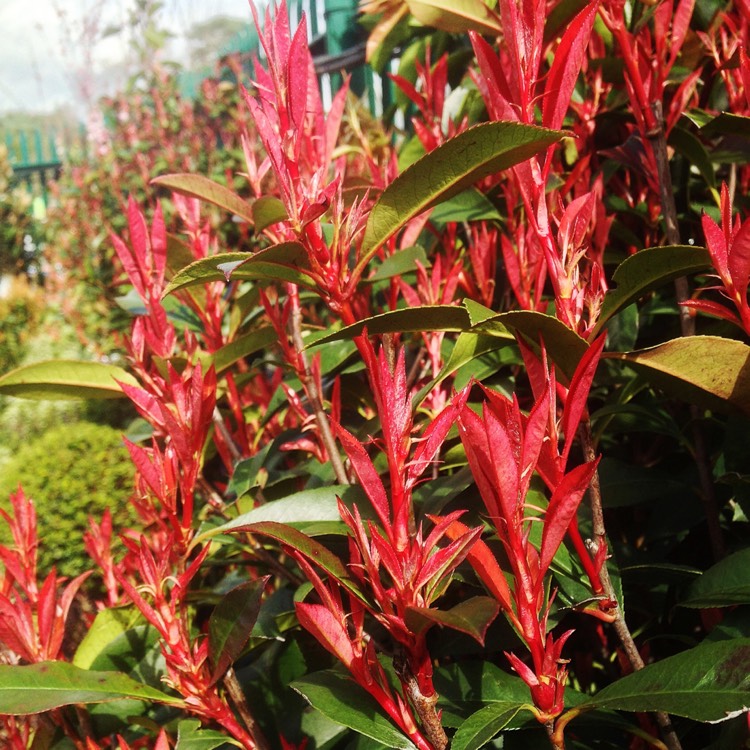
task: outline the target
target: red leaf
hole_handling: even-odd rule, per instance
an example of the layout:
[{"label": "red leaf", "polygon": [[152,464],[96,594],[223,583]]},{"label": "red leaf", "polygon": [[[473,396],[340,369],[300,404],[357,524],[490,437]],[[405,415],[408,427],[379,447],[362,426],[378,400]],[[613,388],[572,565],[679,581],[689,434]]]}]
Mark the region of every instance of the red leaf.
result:
[{"label": "red leaf", "polygon": [[547,435],[550,416],[550,394],[549,389],[543,393],[541,398],[537,399],[526,422],[524,433],[519,494],[522,499],[526,497],[533,472],[536,467],[543,446]]},{"label": "red leaf", "polygon": [[670,45],[670,55],[668,63],[670,69],[676,61],[688,32],[695,4],[695,0],[680,0],[677,9],[674,13],[672,20],[671,38]]},{"label": "red leaf", "polygon": [[705,213],[701,219],[702,226],[708,249],[714,266],[722,279],[726,281],[729,277],[727,243],[724,233],[712,218]]},{"label": "red leaf", "polygon": [[750,277],[750,220],[743,222],[731,241],[728,260],[729,269],[734,287],[741,300],[746,300],[748,284]]},{"label": "red leaf", "polygon": [[598,459],[578,466],[566,474],[552,495],[545,516],[540,555],[540,577],[545,574],[561,543],[587,489],[598,464]]},{"label": "red leaf", "polygon": [[[307,91],[309,80],[308,71],[311,61],[307,40],[307,34],[304,14],[291,42],[287,64],[289,105],[292,124],[298,131],[303,132],[307,105]],[[298,144],[298,149],[302,138],[295,137],[294,141]]]},{"label": "red leaf", "polygon": [[598,0],[594,0],[576,16],[567,28],[557,49],[546,81],[542,111],[542,125],[552,129],[560,129],[564,119],[582,63],[586,55],[588,42],[599,6]]},{"label": "red leaf", "polygon": [[[520,416],[517,423],[513,417],[502,423],[496,413],[485,404],[484,413],[486,434],[490,463],[485,467],[472,466],[472,472],[476,468],[490,472],[495,485],[495,490],[499,495],[502,516],[509,524],[514,520],[519,502],[519,482],[521,470],[520,462],[520,450],[521,429]],[[494,511],[488,505],[488,510],[492,516]]]},{"label": "red leaf", "polygon": [[407,606],[405,616],[406,626],[415,634],[422,634],[432,625],[437,624],[467,634],[483,645],[487,629],[498,613],[499,608],[496,601],[488,597],[478,596],[469,599],[448,610],[442,610],[425,607]]},{"label": "red leaf", "polygon": [[742,327],[741,320],[733,311],[721,304],[710,300],[694,300],[685,301],[680,303],[683,306],[732,322],[738,326]]},{"label": "red leaf", "polygon": [[577,366],[571,382],[565,404],[562,420],[562,427],[564,435],[565,447],[562,455],[566,462],[576,433],[586,408],[588,396],[604,345],[606,338],[605,334],[603,334],[591,344]]},{"label": "red leaf", "polygon": [[334,97],[327,115],[325,125],[325,151],[320,162],[324,164],[331,162],[332,155],[338,141],[339,133],[342,120],[346,105],[349,87],[349,75],[339,89]]},{"label": "red leaf", "polygon": [[440,449],[451,427],[455,424],[459,408],[463,405],[458,398],[447,406],[430,424],[417,445],[413,459],[409,465],[406,484],[407,488],[411,488],[432,462]]},{"label": "red leaf", "polygon": [[430,602],[432,594],[441,587],[442,580],[453,571],[466,557],[472,545],[481,535],[482,531],[481,526],[468,531],[453,541],[446,547],[435,552],[428,560],[420,572],[415,584],[418,589],[429,584],[426,600]]},{"label": "red leaf", "polygon": [[480,74],[473,74],[472,77],[481,93],[489,111],[496,120],[519,121],[518,110],[511,105],[513,100],[503,66],[492,48],[480,35],[474,32],[470,32],[470,37],[480,71]]},{"label": "red leaf", "polygon": [[297,617],[301,625],[317,639],[322,645],[348,668],[351,669],[355,658],[355,654],[350,640],[344,627],[327,608],[321,605],[301,602],[296,602],[295,606]]},{"label": "red leaf", "polygon": [[480,417],[467,407],[463,407],[459,414],[458,422],[459,432],[473,476],[490,516],[498,518],[502,515],[498,492],[495,487],[495,480],[486,432]]},{"label": "red leaf", "polygon": [[384,486],[369,456],[359,441],[344,428],[339,425],[335,425],[335,431],[345,450],[360,483],[367,495],[384,528],[388,530],[391,526],[390,517],[390,506]]},{"label": "red leaf", "polygon": [[[467,559],[487,588],[498,601],[506,613],[515,619],[511,602],[511,593],[504,574],[495,557],[486,543],[481,538],[476,540],[467,553]],[[445,533],[450,539],[456,539],[465,534],[470,529],[460,521],[454,521]]]},{"label": "red leaf", "polygon": [[[37,615],[39,639],[46,652],[51,641],[53,633],[57,595],[56,589],[57,577],[54,567],[44,581],[40,591],[37,606]],[[50,658],[54,658],[57,654],[47,654]]]}]

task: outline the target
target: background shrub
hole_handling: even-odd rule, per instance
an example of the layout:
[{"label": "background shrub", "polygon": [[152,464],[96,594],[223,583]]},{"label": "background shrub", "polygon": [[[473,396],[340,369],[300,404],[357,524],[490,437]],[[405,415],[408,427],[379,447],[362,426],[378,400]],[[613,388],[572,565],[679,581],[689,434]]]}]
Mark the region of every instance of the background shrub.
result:
[{"label": "background shrub", "polygon": [[91,567],[90,561],[84,549],[82,538],[90,515],[99,520],[105,508],[110,508],[116,528],[122,529],[132,524],[134,514],[128,501],[133,488],[133,468],[122,442],[121,432],[109,426],[84,422],[68,425],[60,425],[47,430],[44,434],[20,448],[4,466],[0,478],[0,504],[7,509],[9,493],[21,484],[27,495],[35,500],[38,516],[40,543],[39,552],[40,568],[45,574],[54,564],[61,575],[74,576]]}]

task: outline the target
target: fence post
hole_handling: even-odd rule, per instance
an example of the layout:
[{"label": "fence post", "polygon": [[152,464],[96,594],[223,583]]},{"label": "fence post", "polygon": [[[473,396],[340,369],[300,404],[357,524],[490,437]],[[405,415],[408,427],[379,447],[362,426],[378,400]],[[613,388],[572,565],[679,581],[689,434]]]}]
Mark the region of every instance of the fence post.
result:
[{"label": "fence post", "polygon": [[[327,52],[331,55],[339,54],[356,46],[362,36],[360,27],[357,21],[358,11],[358,0],[328,0],[325,6]],[[351,84],[350,89],[360,97],[365,91],[365,82],[364,71],[361,67],[352,72]],[[334,92],[343,84],[340,74],[336,73],[331,75],[331,85]]]}]

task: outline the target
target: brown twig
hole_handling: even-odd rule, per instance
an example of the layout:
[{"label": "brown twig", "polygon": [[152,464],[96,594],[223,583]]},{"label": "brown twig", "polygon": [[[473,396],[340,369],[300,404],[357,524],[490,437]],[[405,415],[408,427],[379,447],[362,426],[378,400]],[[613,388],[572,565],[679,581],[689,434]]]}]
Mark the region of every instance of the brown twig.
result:
[{"label": "brown twig", "polygon": [[417,681],[408,664],[408,660],[402,652],[394,656],[393,663],[396,671],[407,695],[418,716],[426,737],[436,750],[446,750],[449,742],[436,708],[439,695],[435,692],[430,696],[425,696],[422,692]]},{"label": "brown twig", "polygon": [[235,464],[239,462],[242,458],[242,454],[226,426],[224,420],[217,406],[216,408],[215,406],[213,414],[213,421],[216,431],[220,433],[230,453]]},{"label": "brown twig", "polygon": [[230,667],[225,674],[223,679],[224,685],[234,705],[250,735],[254,740],[257,750],[272,750],[260,727],[254,718],[247,703],[244,693],[232,667]]},{"label": "brown twig", "polygon": [[[693,403],[690,408],[694,456],[698,470],[701,489],[701,497],[714,559],[719,560],[725,556],[726,550],[720,524],[720,516],[718,504],[715,494],[710,465],[700,421],[701,415],[699,408]],[[669,163],[663,114],[661,103],[657,101],[651,106],[658,126],[648,134],[657,165],[660,190],[660,198],[664,219],[667,242],[672,245],[680,245],[680,236]],[[680,310],[681,333],[683,337],[695,335],[695,320],[689,308],[681,304],[689,299],[690,291],[687,278],[683,276],[675,280],[675,291]]]},{"label": "brown twig", "polygon": [[[589,489],[589,494],[592,516],[592,532],[597,550],[606,544],[606,530],[604,522],[600,481],[598,471],[595,471]],[[618,604],[613,611],[615,617],[612,624],[629,662],[635,671],[643,669],[645,665],[621,610]],[[659,711],[654,713],[667,746],[671,750],[682,750],[681,744],[667,713]],[[585,461],[590,462],[596,460],[596,453],[592,437],[590,420],[586,419],[581,423],[580,434]],[[612,602],[617,603],[618,599],[606,565],[601,568],[600,577],[605,596]]]},{"label": "brown twig", "polygon": [[312,408],[322,441],[325,447],[338,483],[344,485],[350,482],[334,438],[327,415],[323,407],[322,397],[310,368],[305,351],[305,347],[302,335],[302,317],[297,288],[290,284],[290,296],[292,300],[292,312],[290,318],[290,323],[292,339],[301,368],[300,376]]}]

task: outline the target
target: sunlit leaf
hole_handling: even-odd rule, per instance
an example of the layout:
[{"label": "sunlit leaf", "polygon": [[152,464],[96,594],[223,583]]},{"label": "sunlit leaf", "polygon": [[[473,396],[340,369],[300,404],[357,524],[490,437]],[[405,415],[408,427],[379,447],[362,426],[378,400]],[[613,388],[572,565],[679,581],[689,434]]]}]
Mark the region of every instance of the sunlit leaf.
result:
[{"label": "sunlit leaf", "polygon": [[405,619],[408,627],[414,632],[418,633],[436,624],[467,634],[482,644],[487,630],[499,611],[499,605],[493,598],[482,596],[474,596],[449,609],[441,609],[411,606],[407,607]]},{"label": "sunlit leaf", "polygon": [[117,366],[96,362],[60,360],[50,360],[20,367],[0,377],[0,395],[40,400],[103,399],[120,398],[125,396],[117,381],[134,386],[140,385],[128,372]]},{"label": "sunlit leaf", "polygon": [[493,122],[479,125],[461,133],[418,160],[394,180],[383,192],[371,210],[362,244],[362,256],[356,270],[361,273],[374,253],[391,237],[412,218],[429,208],[469,187],[476,181],[526,160],[542,149],[555,143],[562,137],[562,133],[512,122]]},{"label": "sunlit leaf", "polygon": [[254,220],[251,204],[246,201],[229,189],[202,175],[186,173],[178,173],[157,177],[150,182],[189,197],[197,198],[226,210],[252,224]]},{"label": "sunlit leaf", "polygon": [[409,9],[412,14],[421,24],[452,33],[465,33],[471,30],[481,34],[497,36],[502,32],[502,28],[496,15],[483,0],[406,0]]},{"label": "sunlit leaf", "polygon": [[667,391],[687,400],[705,404],[712,407],[732,406],[750,415],[750,347],[739,341],[712,336],[692,336],[673,340],[651,348],[623,354],[605,353],[604,357],[621,360],[633,366],[650,381]]},{"label": "sunlit leaf", "polygon": [[598,708],[640,712],[661,711],[703,722],[717,722],[746,711],[750,705],[750,639],[745,638],[706,643],[655,663],[622,678],[601,690],[583,705]]},{"label": "sunlit leaf", "polygon": [[143,617],[136,609],[120,608],[116,609],[105,609],[99,612],[76,650],[72,663],[83,669],[88,669],[105,648],[121,635],[127,632]]},{"label": "sunlit leaf", "polygon": [[461,307],[445,305],[434,305],[401,309],[373,316],[348,326],[315,341],[311,346],[316,346],[333,341],[353,338],[361,334],[366,327],[368,335],[401,332],[442,331],[461,331],[469,328],[470,322],[466,310]]},{"label": "sunlit leaf", "polygon": [[254,219],[256,232],[261,232],[269,226],[287,219],[288,218],[285,206],[282,201],[274,196],[262,196],[252,203],[252,214]]},{"label": "sunlit leaf", "polygon": [[265,326],[257,330],[236,338],[216,351],[213,356],[213,361],[217,373],[221,373],[233,365],[237,361],[269,346],[279,339],[273,326]]},{"label": "sunlit leaf", "polygon": [[629,257],[618,266],[613,275],[612,282],[614,288],[610,289],[605,296],[599,319],[590,335],[592,341],[613,316],[648,292],[679,277],[704,271],[711,268],[711,260],[708,251],[703,247],[685,246],[668,246],[644,249]]},{"label": "sunlit leaf", "polygon": [[305,271],[306,259],[306,251],[301,244],[294,242],[287,242],[267,248],[252,254],[240,252],[223,253],[198,260],[176,273],[165,290],[164,296],[191,286],[217,281],[264,279],[272,279],[296,283],[306,286],[313,286],[314,282]]},{"label": "sunlit leaf", "polygon": [[371,283],[388,279],[408,273],[417,270],[417,261],[425,268],[432,266],[427,258],[424,248],[420,246],[413,246],[396,252],[386,258],[377,268],[375,272],[364,281]]},{"label": "sunlit leaf", "polygon": [[340,521],[337,501],[339,497],[346,503],[366,501],[366,496],[361,488],[355,485],[333,485],[331,486],[307,489],[261,505],[208,532],[213,535],[231,532],[248,524],[269,521],[286,524],[297,524],[315,522]]},{"label": "sunlit leaf", "polygon": [[533,347],[538,348],[539,342],[543,341],[549,358],[567,378],[571,377],[588,348],[587,342],[555,317],[534,311],[519,310],[498,314],[475,325],[472,329],[478,332],[493,333],[497,324],[502,325],[501,334],[509,329],[523,335]]},{"label": "sunlit leaf", "polygon": [[66,705],[110,701],[127,698],[182,706],[182,701],[135,680],[120,672],[89,671],[64,662],[43,662],[30,665],[0,665],[0,714],[25,715],[43,712]]}]

